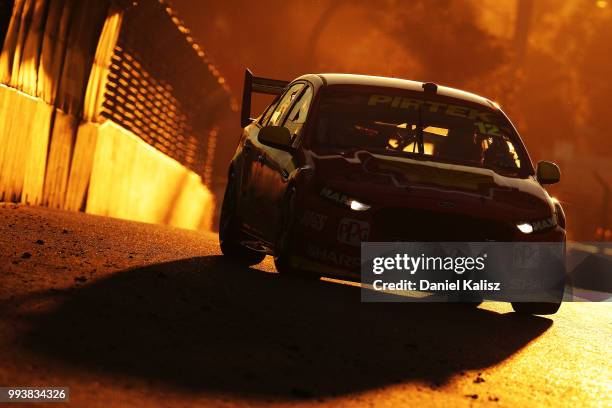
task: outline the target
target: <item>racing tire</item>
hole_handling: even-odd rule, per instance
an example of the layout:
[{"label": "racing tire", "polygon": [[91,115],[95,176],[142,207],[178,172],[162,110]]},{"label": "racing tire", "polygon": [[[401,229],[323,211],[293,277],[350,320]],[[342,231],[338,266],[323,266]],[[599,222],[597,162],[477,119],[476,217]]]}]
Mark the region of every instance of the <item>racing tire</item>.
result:
[{"label": "racing tire", "polygon": [[224,255],[242,264],[250,266],[260,263],[265,257],[265,253],[258,252],[242,246],[237,239],[239,234],[236,223],[236,211],[237,195],[235,177],[232,171],[229,177],[224,195],[220,218],[219,229],[219,240],[221,251]]},{"label": "racing tire", "polygon": [[308,279],[318,280],[320,277],[319,275],[310,271],[306,271],[293,267],[290,262],[293,252],[293,245],[295,237],[296,211],[296,191],[294,187],[290,187],[287,192],[282,209],[281,220],[281,224],[275,246],[274,255],[274,261],[277,272],[282,275],[289,276],[293,276]]},{"label": "racing tire", "polygon": [[528,303],[522,302],[512,302],[512,307],[515,312],[520,314],[543,315],[547,315],[554,314],[560,309],[561,301],[557,302],[532,302]]},{"label": "racing tire", "polygon": [[565,285],[565,268],[562,264],[562,268],[564,278],[555,283],[555,285],[547,292],[552,295],[552,301],[548,302],[511,302],[512,307],[515,312],[520,314],[543,315],[548,315],[555,314],[559,309],[563,300]]}]

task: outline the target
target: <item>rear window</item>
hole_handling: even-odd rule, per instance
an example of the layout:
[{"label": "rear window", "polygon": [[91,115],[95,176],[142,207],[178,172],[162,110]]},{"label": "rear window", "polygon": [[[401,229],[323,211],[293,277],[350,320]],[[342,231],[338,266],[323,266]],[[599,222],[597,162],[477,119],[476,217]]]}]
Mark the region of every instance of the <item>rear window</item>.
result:
[{"label": "rear window", "polygon": [[485,107],[449,98],[443,98],[436,95],[428,96],[418,93],[394,93],[368,89],[358,90],[335,89],[331,87],[322,91],[313,139],[315,148],[321,150],[344,152],[363,150],[381,154],[405,156],[491,169],[503,175],[512,176],[523,175],[529,166],[524,148],[508,122],[501,114]]}]

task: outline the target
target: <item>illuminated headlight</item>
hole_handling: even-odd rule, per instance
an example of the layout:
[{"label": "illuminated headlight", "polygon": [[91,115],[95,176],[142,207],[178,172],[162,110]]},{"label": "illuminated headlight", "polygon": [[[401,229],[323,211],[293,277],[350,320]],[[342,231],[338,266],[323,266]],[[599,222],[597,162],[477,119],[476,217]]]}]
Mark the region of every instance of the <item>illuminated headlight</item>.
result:
[{"label": "illuminated headlight", "polygon": [[350,208],[355,211],[365,211],[369,209],[371,207],[370,206],[360,202],[356,200],[350,200]]},{"label": "illuminated headlight", "polygon": [[556,219],[554,216],[546,219],[536,221],[526,222],[517,223],[517,227],[522,233],[527,234],[544,230],[554,227],[556,224]]},{"label": "illuminated headlight", "polygon": [[522,224],[517,224],[517,228],[523,233],[525,234],[529,234],[533,232],[533,226],[529,223],[520,223]]},{"label": "illuminated headlight", "polygon": [[321,190],[320,195],[330,200],[348,207],[355,211],[365,211],[371,208],[370,206],[364,203],[350,197],[343,193],[339,192],[326,187]]}]

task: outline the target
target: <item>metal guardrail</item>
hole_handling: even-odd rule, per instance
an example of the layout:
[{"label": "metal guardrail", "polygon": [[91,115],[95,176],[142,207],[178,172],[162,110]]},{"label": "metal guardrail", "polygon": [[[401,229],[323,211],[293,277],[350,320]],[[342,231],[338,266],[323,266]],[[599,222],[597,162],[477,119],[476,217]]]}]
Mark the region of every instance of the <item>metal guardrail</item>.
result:
[{"label": "metal guardrail", "polygon": [[217,68],[209,61],[203,49],[194,40],[190,32],[165,0],[142,0],[126,10],[118,40],[112,57],[101,116],[111,120],[134,133],[150,145],[202,176],[210,179],[210,165],[214,157],[216,140],[211,141],[211,134],[216,134],[220,122],[236,108],[224,78]]},{"label": "metal guardrail", "polygon": [[193,129],[180,103],[174,95],[170,84],[151,75],[139,60],[128,51],[117,45],[112,59],[102,112],[102,116],[112,120],[140,137],[146,142],[163,153],[190,167],[195,164],[198,147],[198,143],[207,141]]}]

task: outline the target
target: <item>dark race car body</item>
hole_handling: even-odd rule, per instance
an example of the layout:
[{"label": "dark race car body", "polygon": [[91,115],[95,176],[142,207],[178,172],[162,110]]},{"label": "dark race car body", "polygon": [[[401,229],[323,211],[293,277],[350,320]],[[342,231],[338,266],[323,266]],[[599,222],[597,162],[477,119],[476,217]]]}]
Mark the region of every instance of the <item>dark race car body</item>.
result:
[{"label": "dark race car body", "polygon": [[[514,126],[496,104],[480,96],[434,84],[387,78],[338,74],[305,75],[289,83],[252,77],[247,70],[242,119],[244,130],[231,163],[220,228],[220,239],[224,253],[257,263],[266,254],[274,255],[279,272],[295,271],[360,280],[360,245],[362,241],[503,241],[565,242],[565,222],[561,206],[548,195],[542,184],[558,182],[559,172],[554,163],[538,163],[537,174]],[[250,92],[277,94],[276,100],[256,119],[249,119]]]}]

